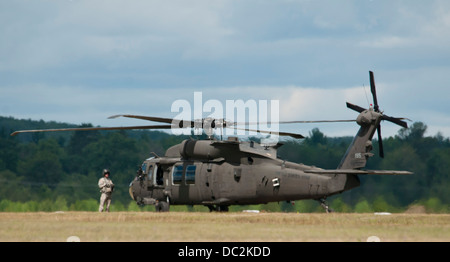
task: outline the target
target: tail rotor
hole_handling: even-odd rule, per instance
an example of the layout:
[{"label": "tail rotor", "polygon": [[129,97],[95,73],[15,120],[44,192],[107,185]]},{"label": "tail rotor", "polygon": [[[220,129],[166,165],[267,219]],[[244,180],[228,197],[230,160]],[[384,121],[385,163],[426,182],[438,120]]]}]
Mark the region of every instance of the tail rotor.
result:
[{"label": "tail rotor", "polygon": [[[369,71],[370,81],[370,86],[373,99],[373,110],[372,108],[368,109],[365,109],[361,107],[347,102],[347,107],[353,110],[359,112],[361,116],[367,112],[370,112],[371,110],[381,115],[381,120],[386,120],[393,123],[403,127],[406,128],[408,127],[407,123],[403,120],[406,118],[398,118],[385,115],[380,111],[377,97],[375,84],[374,75],[372,71]],[[384,153],[381,132],[381,126],[379,122],[377,125],[378,144],[379,146],[379,153],[380,157],[384,158]]]}]

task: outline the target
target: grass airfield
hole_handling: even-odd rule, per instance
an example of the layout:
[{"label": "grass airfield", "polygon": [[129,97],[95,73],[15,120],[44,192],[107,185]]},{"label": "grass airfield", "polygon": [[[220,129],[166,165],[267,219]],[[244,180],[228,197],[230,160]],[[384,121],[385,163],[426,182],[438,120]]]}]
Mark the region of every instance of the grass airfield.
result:
[{"label": "grass airfield", "polygon": [[193,212],[170,212],[166,213],[144,212],[114,212],[108,213],[86,212],[39,212],[19,213],[5,212],[0,214],[0,242],[66,242],[70,236],[77,236],[81,242],[366,242],[370,236],[376,236],[382,242],[450,242],[450,214],[415,214],[395,213],[386,215],[350,213],[249,213],[241,212],[215,213]]}]

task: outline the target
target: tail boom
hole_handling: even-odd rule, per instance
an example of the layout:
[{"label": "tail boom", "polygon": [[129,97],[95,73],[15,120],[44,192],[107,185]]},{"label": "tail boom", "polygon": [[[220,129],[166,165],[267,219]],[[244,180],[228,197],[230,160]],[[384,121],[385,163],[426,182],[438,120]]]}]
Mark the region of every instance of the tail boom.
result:
[{"label": "tail boom", "polygon": [[372,139],[375,132],[382,118],[382,114],[375,112],[371,107],[370,109],[362,111],[359,115],[356,122],[361,126],[357,134],[354,138],[351,144],[347,150],[338,167],[338,169],[357,169],[364,168],[369,157],[373,156],[373,153],[369,152],[372,150]]}]

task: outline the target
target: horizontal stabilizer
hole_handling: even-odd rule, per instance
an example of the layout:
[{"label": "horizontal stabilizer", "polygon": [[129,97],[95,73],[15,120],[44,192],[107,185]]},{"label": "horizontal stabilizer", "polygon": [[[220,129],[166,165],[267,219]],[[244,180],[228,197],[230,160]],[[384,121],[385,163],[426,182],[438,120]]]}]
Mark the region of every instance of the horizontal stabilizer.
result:
[{"label": "horizontal stabilizer", "polygon": [[310,170],[304,170],[305,173],[324,174],[345,174],[366,175],[410,175],[414,173],[407,171],[384,170],[367,170],[347,169],[339,169],[331,170],[317,169],[314,169]]}]

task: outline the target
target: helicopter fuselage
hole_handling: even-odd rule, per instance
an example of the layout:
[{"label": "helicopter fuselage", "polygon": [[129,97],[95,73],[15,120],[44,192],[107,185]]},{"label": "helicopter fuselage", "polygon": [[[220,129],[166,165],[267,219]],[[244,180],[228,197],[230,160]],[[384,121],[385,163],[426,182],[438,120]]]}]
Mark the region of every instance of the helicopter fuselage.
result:
[{"label": "helicopter fuselage", "polygon": [[[264,204],[269,202],[298,200],[305,199],[320,199],[343,191],[349,188],[346,174],[319,174],[309,172],[313,170],[320,171],[321,169],[310,166],[284,161],[276,157],[276,151],[280,144],[273,146],[265,146],[252,142],[240,142],[232,138],[227,141],[193,140],[186,140],[179,144],[168,149],[164,157],[153,157],[145,160],[138,174],[130,185],[130,195],[139,205],[146,204],[162,205],[163,212],[169,205],[205,205],[214,210],[226,208],[230,205]],[[359,181],[355,175],[356,180],[352,182],[352,187],[359,186]]]}]

